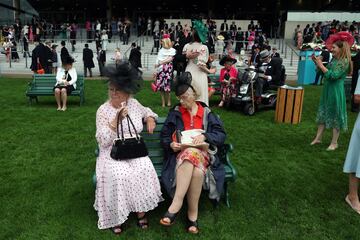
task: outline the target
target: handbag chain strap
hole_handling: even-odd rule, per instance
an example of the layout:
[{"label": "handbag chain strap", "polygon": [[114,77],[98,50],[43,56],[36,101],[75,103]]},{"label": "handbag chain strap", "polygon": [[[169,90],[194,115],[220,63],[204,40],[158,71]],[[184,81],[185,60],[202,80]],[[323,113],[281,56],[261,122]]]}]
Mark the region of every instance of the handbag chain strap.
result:
[{"label": "handbag chain strap", "polygon": [[[122,122],[121,120],[120,122],[120,114],[118,114],[117,121],[117,137],[120,139],[123,141],[125,140],[124,135],[123,127]],[[130,125],[131,123],[132,126],[134,130],[135,134],[137,140],[140,140],[140,138],[137,133],[136,129],[129,115],[126,116],[128,125],[129,132],[131,137],[133,136],[131,130]],[[121,138],[120,138],[119,133],[119,125],[120,123],[121,131]],[[130,124],[128,123],[130,122]]]}]

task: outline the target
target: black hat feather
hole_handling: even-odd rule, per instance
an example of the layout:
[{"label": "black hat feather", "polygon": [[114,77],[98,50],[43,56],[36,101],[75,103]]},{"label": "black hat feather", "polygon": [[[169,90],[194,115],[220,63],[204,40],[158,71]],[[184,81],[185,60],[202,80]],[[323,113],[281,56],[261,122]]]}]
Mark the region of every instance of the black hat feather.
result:
[{"label": "black hat feather", "polygon": [[131,65],[129,61],[123,61],[116,65],[115,64],[107,65],[105,69],[105,74],[108,78],[107,82],[115,86],[116,89],[130,94],[134,94],[140,91],[143,82],[142,75],[141,71],[138,70]]}]

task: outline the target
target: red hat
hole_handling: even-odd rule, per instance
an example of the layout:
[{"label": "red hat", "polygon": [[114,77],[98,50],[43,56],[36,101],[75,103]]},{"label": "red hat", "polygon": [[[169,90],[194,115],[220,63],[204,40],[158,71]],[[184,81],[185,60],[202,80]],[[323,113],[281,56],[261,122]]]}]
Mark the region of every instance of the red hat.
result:
[{"label": "red hat", "polygon": [[163,34],[163,39],[168,38],[170,38],[170,34]]},{"label": "red hat", "polygon": [[328,50],[331,50],[333,43],[334,43],[338,41],[345,41],[349,44],[350,48],[354,43],[354,38],[350,33],[343,31],[342,32],[334,33],[336,34],[331,34],[327,40],[326,39],[326,44],[325,44]]}]

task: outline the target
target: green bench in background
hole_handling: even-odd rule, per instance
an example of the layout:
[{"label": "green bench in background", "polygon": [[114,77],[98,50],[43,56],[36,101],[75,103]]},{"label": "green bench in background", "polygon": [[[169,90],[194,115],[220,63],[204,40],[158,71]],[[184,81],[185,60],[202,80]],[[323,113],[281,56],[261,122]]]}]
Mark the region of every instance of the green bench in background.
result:
[{"label": "green bench in background", "polygon": [[[38,102],[38,96],[54,96],[54,92],[53,89],[55,85],[56,81],[56,75],[50,74],[34,74],[32,81],[29,83],[28,88],[26,92],[26,96],[30,99],[29,100],[30,105],[34,99]],[[82,75],[78,75],[77,78],[77,83],[76,81],[77,88],[73,91],[72,92],[70,96],[79,96],[80,98],[80,105],[84,104],[85,99],[84,92],[84,78]]]},{"label": "green bench in background", "polygon": [[[163,157],[164,153],[160,141],[160,132],[165,121],[165,118],[158,118],[157,123],[156,129],[155,129],[153,134],[151,134],[144,132],[141,134],[148,148],[150,158],[153,164],[159,178],[161,178],[161,175],[163,163]],[[223,198],[227,206],[230,207],[229,195],[228,190],[229,187],[228,182],[234,182],[236,178],[236,171],[230,161],[229,154],[233,149],[232,144],[225,144],[220,148],[218,149],[218,153],[221,161],[224,165],[225,169],[225,182],[224,187]],[[96,177],[94,173],[93,181],[96,186]],[[95,155],[98,156],[98,149],[95,150]],[[145,125],[143,129],[147,129]]]},{"label": "green bench in background", "polygon": [[215,95],[220,95],[221,91],[221,83],[219,81],[220,75],[214,74],[209,74],[208,77],[214,85],[209,85],[209,87],[213,87],[215,90],[214,96]]}]

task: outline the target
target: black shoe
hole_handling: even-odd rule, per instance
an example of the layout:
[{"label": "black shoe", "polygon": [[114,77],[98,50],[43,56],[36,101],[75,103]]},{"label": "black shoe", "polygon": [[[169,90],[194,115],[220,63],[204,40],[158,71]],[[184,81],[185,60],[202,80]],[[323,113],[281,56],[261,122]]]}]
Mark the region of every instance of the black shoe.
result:
[{"label": "black shoe", "polygon": [[[160,224],[164,226],[170,226],[174,224],[176,217],[178,213],[170,213],[168,210],[160,220]],[[170,220],[170,222],[166,222],[162,220],[165,218],[169,218]]]},{"label": "black shoe", "polygon": [[143,217],[139,218],[138,216],[137,219],[137,226],[142,229],[147,229],[149,225],[148,220],[146,216],[146,214],[144,214]]},{"label": "black shoe", "polygon": [[[193,221],[192,221],[189,219],[187,219],[187,230],[188,232],[193,234],[197,234],[199,233],[199,229],[197,220]],[[190,230],[191,227],[193,227],[196,229],[194,230]]]}]

